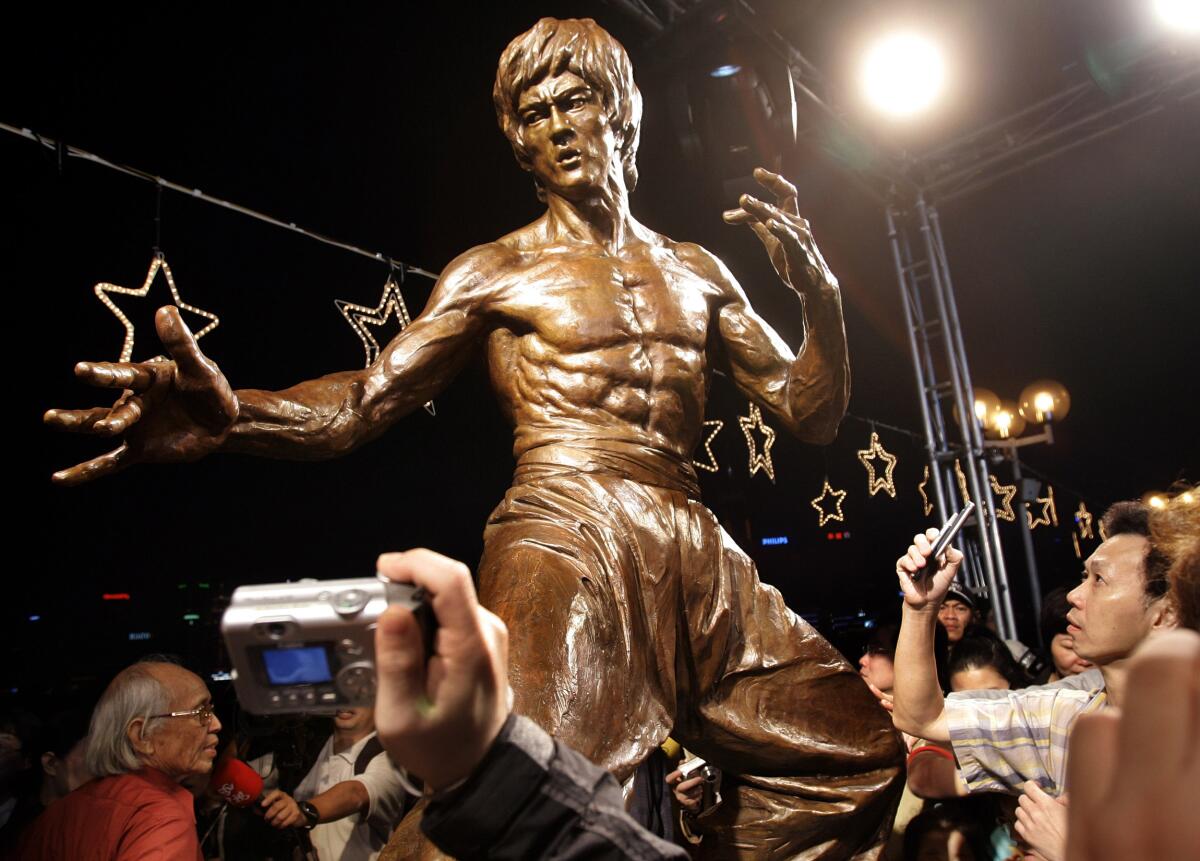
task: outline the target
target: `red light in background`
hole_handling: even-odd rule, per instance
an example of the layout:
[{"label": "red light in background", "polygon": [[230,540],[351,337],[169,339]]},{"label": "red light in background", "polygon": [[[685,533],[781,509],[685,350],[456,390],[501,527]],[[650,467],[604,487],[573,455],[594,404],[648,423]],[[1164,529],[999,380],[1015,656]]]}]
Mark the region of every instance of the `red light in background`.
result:
[{"label": "red light in background", "polygon": [[102,593],[102,599],[106,601],[114,601],[121,600],[128,601],[132,599],[129,593]]}]

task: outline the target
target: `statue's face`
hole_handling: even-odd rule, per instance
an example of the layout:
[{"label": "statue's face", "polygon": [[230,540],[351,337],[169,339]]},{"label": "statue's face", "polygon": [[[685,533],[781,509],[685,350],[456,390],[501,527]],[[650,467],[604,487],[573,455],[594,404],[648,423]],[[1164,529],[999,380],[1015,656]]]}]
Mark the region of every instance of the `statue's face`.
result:
[{"label": "statue's face", "polygon": [[600,96],[580,76],[568,71],[555,76],[545,78],[525,90],[519,99],[517,113],[524,150],[529,167],[547,192],[571,199],[585,196],[601,186],[610,175],[621,181],[618,144]]}]

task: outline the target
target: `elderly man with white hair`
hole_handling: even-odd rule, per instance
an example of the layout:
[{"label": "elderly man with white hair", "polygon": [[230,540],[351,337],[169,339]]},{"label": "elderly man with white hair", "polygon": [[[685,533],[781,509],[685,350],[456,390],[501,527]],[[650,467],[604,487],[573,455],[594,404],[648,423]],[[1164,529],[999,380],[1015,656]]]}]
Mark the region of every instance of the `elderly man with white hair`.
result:
[{"label": "elderly man with white hair", "polygon": [[222,727],[213,712],[210,694],[200,677],[171,662],[143,661],[124,669],[113,679],[95,707],[90,726],[86,765],[95,778],[49,808],[29,828],[19,852],[21,859],[154,859],[158,861],[197,861],[201,856],[195,827],[192,794],[179,783],[189,776],[210,773],[217,754],[217,733]]}]

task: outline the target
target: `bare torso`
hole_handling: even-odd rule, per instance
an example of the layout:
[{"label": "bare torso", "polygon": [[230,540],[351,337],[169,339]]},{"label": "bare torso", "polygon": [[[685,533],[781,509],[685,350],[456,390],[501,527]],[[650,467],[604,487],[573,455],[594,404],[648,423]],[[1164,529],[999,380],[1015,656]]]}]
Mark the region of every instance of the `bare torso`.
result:
[{"label": "bare torso", "polygon": [[545,443],[590,439],[613,439],[645,445],[684,458],[689,457],[702,425],[710,366],[709,348],[714,312],[727,294],[703,275],[696,246],[678,244],[642,228],[614,255],[596,246],[547,237],[540,221],[499,241],[506,251],[503,271],[485,302],[485,312],[492,322],[487,340],[489,371],[501,405],[514,424],[514,456]]}]

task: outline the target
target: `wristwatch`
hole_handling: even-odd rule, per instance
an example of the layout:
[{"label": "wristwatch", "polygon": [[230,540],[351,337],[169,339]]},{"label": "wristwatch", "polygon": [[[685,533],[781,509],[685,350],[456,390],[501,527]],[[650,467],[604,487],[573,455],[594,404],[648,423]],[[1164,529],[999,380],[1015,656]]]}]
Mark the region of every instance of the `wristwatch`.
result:
[{"label": "wristwatch", "polygon": [[306,800],[298,803],[299,809],[306,819],[305,830],[311,830],[320,822],[320,815],[316,807]]}]

